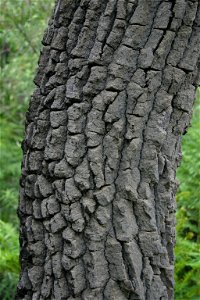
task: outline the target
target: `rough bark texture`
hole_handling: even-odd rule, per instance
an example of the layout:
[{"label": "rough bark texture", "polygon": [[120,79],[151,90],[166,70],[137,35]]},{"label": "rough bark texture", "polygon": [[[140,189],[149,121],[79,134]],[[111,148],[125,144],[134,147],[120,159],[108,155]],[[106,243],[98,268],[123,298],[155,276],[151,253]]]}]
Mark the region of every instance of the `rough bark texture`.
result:
[{"label": "rough bark texture", "polygon": [[47,30],[44,36],[38,71],[35,79],[36,89],[31,99],[26,121],[26,132],[23,144],[24,157],[22,170],[19,212],[21,223],[21,263],[22,269],[16,299],[120,300],[135,299],[147,300],[173,299],[173,278],[175,231],[175,194],[177,186],[175,175],[181,156],[180,144],[181,135],[185,133],[190,121],[195,91],[198,79],[198,68],[200,36],[199,24],[200,20],[199,1],[179,0],[173,1],[151,0],[62,0],[57,2]]}]

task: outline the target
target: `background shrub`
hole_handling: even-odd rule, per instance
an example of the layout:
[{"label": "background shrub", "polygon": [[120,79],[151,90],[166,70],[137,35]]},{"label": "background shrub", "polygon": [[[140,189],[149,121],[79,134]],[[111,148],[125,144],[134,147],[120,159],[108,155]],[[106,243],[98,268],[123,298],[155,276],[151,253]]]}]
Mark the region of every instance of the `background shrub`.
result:
[{"label": "background shrub", "polygon": [[177,239],[175,252],[176,254],[175,277],[176,283],[176,299],[189,299],[196,300],[200,299],[200,200],[200,132],[200,89],[198,89],[197,94],[192,121],[192,126],[188,129],[188,134],[183,137],[183,144],[182,148],[183,158],[181,166],[178,170],[177,175],[180,182],[179,190],[177,196]]},{"label": "background shrub", "polygon": [[19,224],[17,216],[18,197],[20,169],[22,156],[21,147],[21,142],[23,137],[25,113],[30,95],[33,90],[33,79],[41,46],[40,42],[54,3],[54,0],[1,0],[1,5],[0,24],[1,22],[0,39],[1,74],[0,87],[1,110],[0,117],[0,180],[1,184],[0,193],[0,300],[13,300],[19,275],[19,265],[18,258],[19,254],[18,231]]}]

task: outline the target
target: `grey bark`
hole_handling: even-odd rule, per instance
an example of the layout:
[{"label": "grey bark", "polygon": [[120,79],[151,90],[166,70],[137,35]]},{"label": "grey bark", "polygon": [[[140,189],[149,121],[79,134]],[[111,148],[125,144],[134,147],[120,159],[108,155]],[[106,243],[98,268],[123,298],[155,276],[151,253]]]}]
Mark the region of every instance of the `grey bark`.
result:
[{"label": "grey bark", "polygon": [[174,1],[150,0],[61,0],[56,3],[55,9],[44,36],[38,71],[34,81],[36,85],[26,118],[26,131],[23,146],[24,155],[22,170],[19,207],[18,211],[21,223],[21,250],[20,259],[22,268],[16,299],[121,300],[133,299],[158,300],[173,299],[174,281],[173,277],[175,233],[175,195],[177,184],[175,177],[181,156],[181,136],[185,133],[190,121],[195,91],[198,82],[199,70],[200,18],[199,1],[179,0]]}]

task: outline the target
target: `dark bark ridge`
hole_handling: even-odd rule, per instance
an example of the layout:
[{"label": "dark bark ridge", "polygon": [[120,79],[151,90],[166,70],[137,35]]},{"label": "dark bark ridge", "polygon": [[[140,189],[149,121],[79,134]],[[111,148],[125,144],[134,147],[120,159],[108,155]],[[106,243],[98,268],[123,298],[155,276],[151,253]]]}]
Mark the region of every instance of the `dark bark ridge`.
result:
[{"label": "dark bark ridge", "polygon": [[177,187],[175,176],[181,157],[181,135],[185,133],[191,118],[195,89],[198,83],[199,69],[200,20],[199,1],[179,0],[173,1],[149,0],[62,0],[56,3],[55,9],[44,36],[38,71],[34,81],[36,85],[26,118],[26,130],[23,145],[24,156],[20,184],[20,199],[18,212],[21,223],[20,237],[21,247],[20,261],[22,269],[16,299],[121,300],[133,299],[148,300],[173,299],[174,281],[173,277],[174,259],[173,251],[175,240],[175,195]]}]

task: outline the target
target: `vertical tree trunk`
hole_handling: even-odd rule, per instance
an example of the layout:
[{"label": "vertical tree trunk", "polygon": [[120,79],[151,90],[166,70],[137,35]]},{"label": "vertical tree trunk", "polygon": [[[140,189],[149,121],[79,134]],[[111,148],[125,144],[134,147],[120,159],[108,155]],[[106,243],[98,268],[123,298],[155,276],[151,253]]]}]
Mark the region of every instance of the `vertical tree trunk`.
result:
[{"label": "vertical tree trunk", "polygon": [[19,215],[21,222],[21,253],[20,257],[22,269],[16,299],[43,299],[126,300],[141,299],[156,300],[173,299],[174,281],[173,277],[174,259],[173,251],[175,240],[175,194],[177,186],[175,175],[181,156],[180,144],[181,138],[190,122],[195,90],[197,84],[200,37],[200,12],[198,6],[199,1],[180,0],[172,1],[150,0],[59,0],[44,36],[38,71],[35,79],[36,89],[31,99],[26,121],[26,131],[23,145],[24,157],[22,169]]}]

